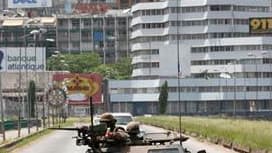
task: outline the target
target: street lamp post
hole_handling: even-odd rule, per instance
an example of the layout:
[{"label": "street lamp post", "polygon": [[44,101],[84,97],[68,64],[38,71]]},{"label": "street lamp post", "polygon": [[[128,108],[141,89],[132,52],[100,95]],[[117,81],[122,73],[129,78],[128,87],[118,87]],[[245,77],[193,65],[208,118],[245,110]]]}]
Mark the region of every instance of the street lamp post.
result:
[{"label": "street lamp post", "polygon": [[[43,124],[44,129],[46,125],[45,120],[45,112],[46,98],[45,99],[46,93],[46,79],[44,76],[44,92],[43,90],[44,94],[42,109],[43,116],[42,118]],[[45,51],[46,53],[47,47],[47,42],[55,42],[55,39],[49,38],[44,39],[46,40]],[[41,55],[43,55],[42,62],[44,65],[46,61],[45,60],[44,54]],[[50,126],[49,115],[47,116],[48,118],[48,126]],[[45,70],[45,69],[46,68],[42,69]],[[45,72],[44,70],[43,72]],[[49,109],[48,110],[49,112]]]},{"label": "street lamp post", "polygon": [[103,64],[106,64],[106,26],[105,28],[106,24],[105,21],[105,17],[103,17]]},{"label": "street lamp post", "polygon": [[[54,127],[55,124],[55,112],[54,108],[51,109],[52,113],[52,123]],[[52,56],[54,59],[53,61],[55,62],[55,60],[58,60],[54,58],[58,58],[58,56],[60,52],[58,51],[54,51],[55,55],[54,53]],[[48,117],[50,113],[50,107],[48,104],[48,113],[49,111]],[[52,69],[53,73],[55,68],[54,67],[54,62],[52,66]],[[54,84],[53,82],[53,86],[54,88]],[[53,74],[54,76],[54,73]]]},{"label": "street lamp post", "polygon": [[[34,73],[34,80],[36,84],[36,86],[38,85],[37,82],[37,69],[36,71],[37,65],[37,57],[36,53],[37,55],[37,49],[36,51],[37,47],[37,35],[41,32],[38,30],[34,30],[29,33],[32,34],[34,39],[34,52],[35,62],[34,66],[35,64]],[[38,126],[38,112],[37,108],[38,110],[37,101],[37,94],[35,97],[35,102],[36,118],[36,125],[37,123],[36,127],[36,131],[40,130],[39,129]]]},{"label": "street lamp post", "polygon": [[[34,36],[35,47],[36,47],[36,43],[35,38],[36,40],[35,36],[36,37],[35,35],[39,33],[41,32],[39,31],[45,31],[43,30],[33,30],[29,32],[31,33],[26,34],[26,28],[29,27],[29,23],[30,23],[34,20],[28,20],[30,21],[26,21],[28,22],[24,24],[24,37],[23,35],[24,40],[25,52],[25,57],[27,57],[27,38],[32,35]],[[26,93],[27,109],[28,110],[27,115],[28,133],[29,135],[30,133],[30,106],[28,94]],[[25,71],[25,75],[26,89],[28,86],[28,69],[26,66]],[[25,65],[28,65],[27,60],[25,60]],[[36,58],[35,61],[36,63]]]},{"label": "street lamp post", "polygon": [[46,56],[47,58],[47,54],[51,55],[48,53],[51,53],[50,48],[50,44],[52,44],[56,42],[56,40],[52,38],[47,38],[45,39],[46,45],[45,44],[46,50],[46,54],[47,52]]},{"label": "street lamp post", "polygon": [[[34,75],[34,80],[36,84],[36,87],[38,87],[37,76],[37,34],[34,34],[34,48],[35,56],[34,54],[35,58],[35,62]],[[40,130],[39,129],[38,124],[38,108],[37,99],[37,95],[35,95],[35,103],[36,119],[36,125],[37,123],[36,127],[36,131]]]},{"label": "street lamp post", "polygon": [[[54,54],[52,56],[54,59],[54,61],[57,60],[55,61],[59,60],[59,62],[63,64],[64,67],[67,67],[68,65],[63,58],[65,57],[59,53],[61,52],[59,51],[54,51]],[[60,111],[59,113],[60,109],[56,107],[54,108],[52,108],[52,121],[53,125],[55,124],[55,120],[56,118],[56,123],[60,123],[59,120],[60,122],[60,117],[59,115]],[[52,68],[53,72],[55,68],[54,69],[54,65]],[[48,107],[48,113],[49,111],[49,105]],[[54,84],[53,85],[54,87]]]},{"label": "street lamp post", "polygon": [[[28,110],[25,113],[25,114],[27,117],[28,135],[29,133],[30,135],[30,116],[29,97],[27,92],[28,84],[28,68],[26,67],[25,70],[25,75],[26,91],[26,101],[25,99],[26,105],[25,103],[24,109]],[[27,57],[28,53],[27,55],[27,37],[26,32],[26,28],[24,25],[24,33],[25,37],[24,42],[25,57]],[[28,61],[26,59],[25,61],[25,65],[27,66],[28,65]],[[26,114],[27,112],[27,116]]]},{"label": "street lamp post", "polygon": [[[19,68],[19,83],[18,92],[19,94],[18,107],[19,105],[18,110],[18,137],[20,137],[21,133],[21,109],[22,105],[21,102],[22,104],[21,97],[21,84],[22,86],[21,82],[21,78],[22,80],[21,75],[21,68]],[[21,48],[20,46],[19,52],[20,56],[19,54],[20,57],[22,56],[21,53]],[[20,58],[19,65],[21,65],[21,58]]]},{"label": "street lamp post", "polygon": [[[180,34],[179,29],[179,7],[180,9],[179,4],[180,4],[179,1],[181,0],[176,0],[176,6],[177,10],[176,15],[176,23],[177,21],[176,28],[176,37],[177,35],[176,40],[177,40],[176,44],[177,42],[176,48],[177,46],[177,71],[178,75],[177,73],[178,93],[178,100],[179,116],[179,129],[180,137],[182,137],[181,132],[181,101],[180,84],[181,70],[180,59],[179,55],[180,57],[180,49],[179,42],[180,44],[179,37]],[[180,139],[180,145],[182,145],[182,141]]]},{"label": "street lamp post", "polygon": [[[61,112],[63,108],[63,106],[59,106],[58,110],[57,108],[58,112],[58,122],[60,128],[61,116]],[[63,67],[61,70],[62,70],[62,76],[63,74],[63,70],[64,70],[67,65],[68,67],[68,64],[64,62],[67,62],[63,59],[61,59],[60,62],[62,63]],[[60,56],[62,57],[61,54]]]},{"label": "street lamp post", "polygon": [[[2,93],[2,67],[0,67],[0,101],[1,105],[0,103],[1,118],[1,131],[3,139],[4,142],[6,138],[5,136],[5,132],[4,119],[4,107]],[[6,49],[5,50],[7,49],[7,42],[5,39],[5,45]],[[1,31],[1,33],[4,33],[4,31]],[[3,36],[2,37],[3,39]]]},{"label": "street lamp post", "polygon": [[[30,33],[30,35],[33,35],[34,41],[34,50],[35,54],[34,52],[35,56],[34,54],[35,60],[34,76],[35,83],[37,84],[37,36],[41,36],[40,35],[45,33],[48,31],[45,29],[41,28],[38,30],[32,30]],[[39,129],[38,124],[38,108],[37,99],[37,95],[35,98],[35,102],[36,118],[36,131],[40,130]]]},{"label": "street lamp post", "polygon": [[4,141],[6,140],[5,133],[4,118],[4,106],[2,94],[2,69],[0,72],[0,93],[1,107],[1,130],[3,138],[3,142]]}]

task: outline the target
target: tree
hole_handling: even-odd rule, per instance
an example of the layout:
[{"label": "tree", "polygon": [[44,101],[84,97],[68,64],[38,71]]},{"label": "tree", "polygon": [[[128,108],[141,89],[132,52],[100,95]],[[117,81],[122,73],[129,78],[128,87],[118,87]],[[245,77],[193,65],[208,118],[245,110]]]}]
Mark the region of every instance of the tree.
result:
[{"label": "tree", "polygon": [[69,69],[68,70],[73,73],[80,73],[93,72],[93,70],[97,67],[102,64],[102,61],[99,55],[100,54],[94,53],[83,53],[81,54],[75,54],[77,55],[70,54],[66,55],[67,58],[65,59],[67,64],[68,64]]},{"label": "tree", "polygon": [[119,77],[118,71],[117,71],[113,68],[108,65],[105,65],[103,64],[95,68],[93,72],[96,72],[101,74],[104,78],[111,79],[118,79]]},{"label": "tree", "polygon": [[55,56],[51,56],[47,61],[47,69],[50,70],[64,70],[69,71],[72,73],[84,73],[95,72],[99,73],[104,77],[110,79],[118,79],[116,80],[124,79],[128,79],[131,77],[132,71],[131,59],[129,58],[123,58],[117,61],[116,63],[112,64],[102,64],[102,58],[96,53],[83,53],[79,54],[56,54]]},{"label": "tree", "polygon": [[35,111],[36,95],[36,90],[35,83],[32,79],[29,83],[28,94],[28,109],[30,117],[35,117]]},{"label": "tree", "polygon": [[162,85],[160,89],[159,102],[159,113],[161,114],[165,114],[166,112],[167,107],[168,95],[168,84],[166,80],[163,85]]},{"label": "tree", "polygon": [[131,58],[123,58],[121,59],[117,62],[118,63],[112,65],[112,66],[119,74],[119,78],[116,79],[129,79],[131,76],[133,68],[131,62]]},{"label": "tree", "polygon": [[[97,66],[101,65],[101,60],[100,56],[96,53],[84,53],[80,54],[57,54],[56,56],[52,56],[48,59],[47,64],[47,69],[50,70],[64,70],[69,71],[73,73],[77,73],[92,72]],[[68,66],[64,66],[65,63]]]}]

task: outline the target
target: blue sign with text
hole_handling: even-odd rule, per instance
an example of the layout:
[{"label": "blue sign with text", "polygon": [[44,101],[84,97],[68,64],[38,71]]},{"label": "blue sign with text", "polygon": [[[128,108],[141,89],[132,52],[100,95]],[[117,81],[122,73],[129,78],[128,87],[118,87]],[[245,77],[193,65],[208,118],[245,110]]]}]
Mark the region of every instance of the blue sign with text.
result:
[{"label": "blue sign with text", "polygon": [[25,4],[25,3],[30,4],[35,4],[38,2],[35,0],[13,0],[13,3],[16,4],[20,3]]},{"label": "blue sign with text", "polygon": [[8,3],[8,8],[32,8],[47,7],[52,7],[52,0],[9,0],[7,1]]}]

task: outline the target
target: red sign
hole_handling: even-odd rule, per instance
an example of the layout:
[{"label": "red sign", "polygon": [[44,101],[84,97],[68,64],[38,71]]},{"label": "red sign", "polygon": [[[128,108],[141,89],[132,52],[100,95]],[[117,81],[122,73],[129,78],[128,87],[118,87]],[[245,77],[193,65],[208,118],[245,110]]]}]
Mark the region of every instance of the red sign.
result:
[{"label": "red sign", "polygon": [[98,14],[107,12],[107,11],[110,7],[106,4],[97,4],[83,3],[79,3],[75,5],[74,12],[77,13],[85,13]]},{"label": "red sign", "polygon": [[82,74],[61,73],[58,73],[53,75],[53,80],[57,86],[58,86],[65,89],[67,93],[68,102],[69,104],[78,105],[89,105],[89,98],[91,95],[93,104],[98,104],[102,103],[102,92],[101,88],[102,82],[102,76],[96,73]]}]

